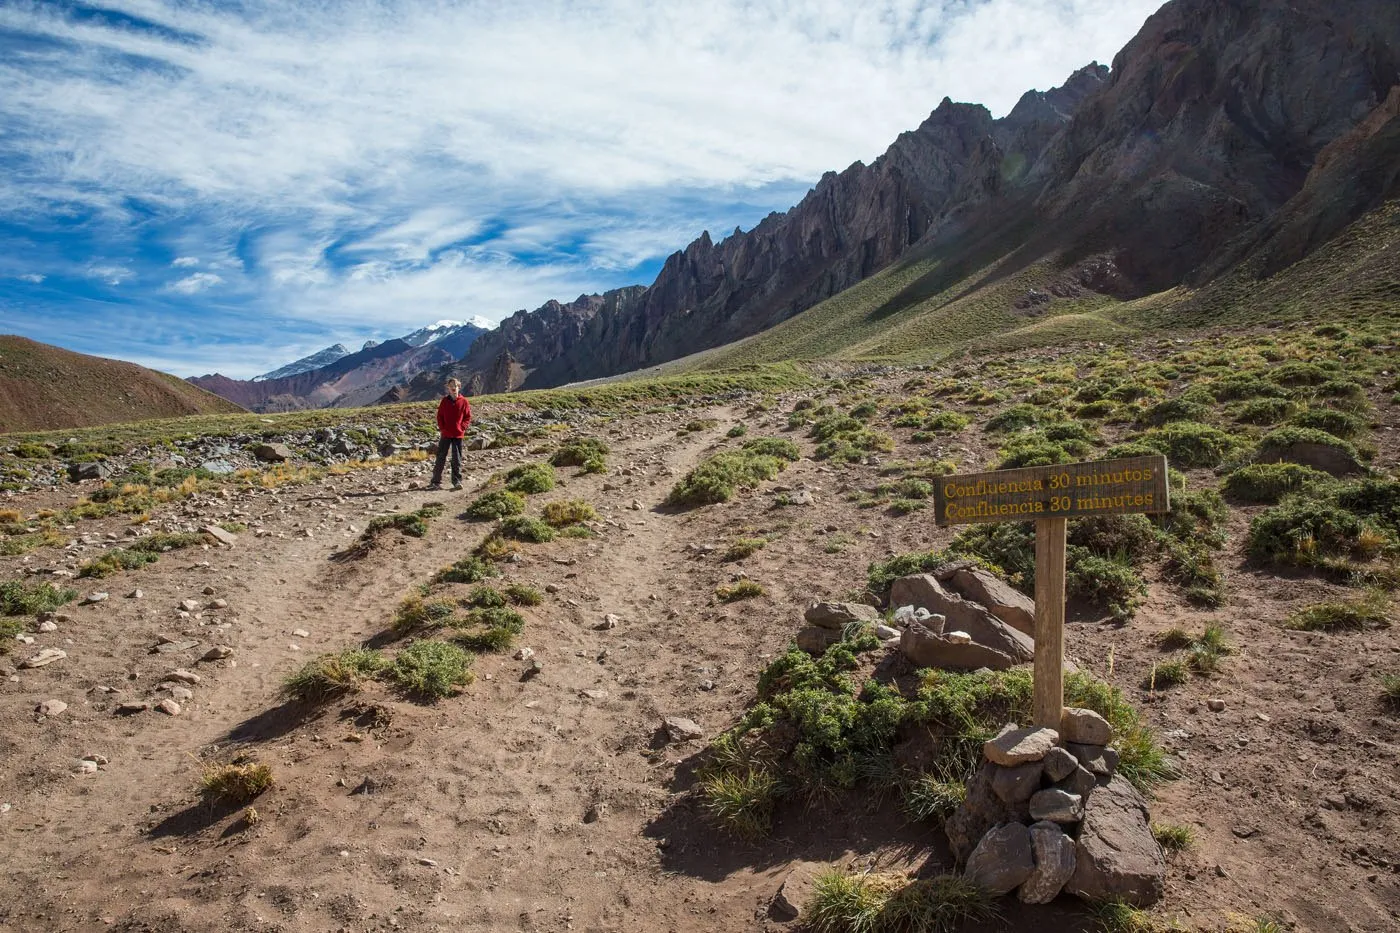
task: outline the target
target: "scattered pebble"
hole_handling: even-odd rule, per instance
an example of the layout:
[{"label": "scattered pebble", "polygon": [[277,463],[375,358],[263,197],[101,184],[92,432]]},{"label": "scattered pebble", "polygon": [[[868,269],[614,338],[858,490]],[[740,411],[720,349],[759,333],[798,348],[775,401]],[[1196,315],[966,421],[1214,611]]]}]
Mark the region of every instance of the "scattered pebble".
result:
[{"label": "scattered pebble", "polygon": [[89,594],[83,599],[82,603],[86,605],[98,603],[109,599],[109,593],[105,592],[95,592]]},{"label": "scattered pebble", "polygon": [[1206,701],[1208,709],[1213,712],[1223,712],[1226,708],[1226,703],[1223,699],[1211,698]]},{"label": "scattered pebble", "polygon": [[68,704],[62,700],[54,699],[48,699],[43,701],[38,705],[37,710],[41,715],[53,717],[62,714],[68,708]]}]

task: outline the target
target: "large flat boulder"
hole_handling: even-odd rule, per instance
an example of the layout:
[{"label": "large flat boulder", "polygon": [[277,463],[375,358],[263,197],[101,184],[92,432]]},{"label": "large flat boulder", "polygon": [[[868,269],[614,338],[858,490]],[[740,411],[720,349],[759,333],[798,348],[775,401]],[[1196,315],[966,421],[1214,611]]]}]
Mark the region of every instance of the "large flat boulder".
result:
[{"label": "large flat boulder", "polygon": [[1019,662],[1011,656],[972,641],[965,641],[932,631],[918,623],[910,623],[900,637],[900,649],[916,666],[953,670],[976,670],[984,667],[996,670],[1006,670]]},{"label": "large flat boulder", "polygon": [[1118,898],[1133,906],[1144,907],[1157,902],[1163,896],[1166,865],[1162,850],[1151,834],[1149,809],[1136,789],[1124,778],[1115,775],[1108,783],[1097,787],[1088,797],[1075,853],[1075,868],[1065,890],[1093,902]]},{"label": "large flat boulder", "polygon": [[1020,728],[1010,723],[994,737],[983,744],[983,754],[989,761],[1004,767],[1014,767],[1032,762],[1041,762],[1052,749],[1056,747],[1059,737],[1055,730],[1035,727]]},{"label": "large flat boulder", "polygon": [[1034,643],[1033,639],[994,616],[989,610],[946,589],[932,574],[919,574],[896,579],[891,590],[891,604],[899,606],[912,605],[946,617],[944,631],[966,631],[976,643],[1012,658],[1015,663],[1030,661],[1034,656]]},{"label": "large flat boulder", "polygon": [[811,625],[828,629],[841,630],[851,623],[875,623],[882,619],[880,612],[875,607],[864,604],[854,603],[826,602],[815,602],[804,613],[804,620]]},{"label": "large flat boulder", "polygon": [[995,895],[1006,895],[1017,888],[1030,877],[1035,867],[1030,830],[1020,823],[1009,823],[995,828],[985,834],[967,860],[964,875],[968,881]]},{"label": "large flat boulder", "polygon": [[986,608],[992,615],[1033,639],[1035,622],[1035,605],[1032,599],[986,570],[978,568],[962,568],[953,572],[947,580],[952,589],[965,598]]}]

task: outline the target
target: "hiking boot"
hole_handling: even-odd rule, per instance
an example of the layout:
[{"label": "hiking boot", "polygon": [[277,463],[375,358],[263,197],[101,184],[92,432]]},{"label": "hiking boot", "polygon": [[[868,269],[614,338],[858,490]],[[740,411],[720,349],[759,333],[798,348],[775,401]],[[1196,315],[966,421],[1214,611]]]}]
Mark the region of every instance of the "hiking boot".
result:
[{"label": "hiking boot", "polygon": [[426,490],[429,491],[440,491],[444,488],[440,482],[434,482],[427,485]]},{"label": "hiking boot", "polygon": [[453,483],[451,487],[452,491],[461,491],[463,487],[460,482],[455,482],[457,483]]}]

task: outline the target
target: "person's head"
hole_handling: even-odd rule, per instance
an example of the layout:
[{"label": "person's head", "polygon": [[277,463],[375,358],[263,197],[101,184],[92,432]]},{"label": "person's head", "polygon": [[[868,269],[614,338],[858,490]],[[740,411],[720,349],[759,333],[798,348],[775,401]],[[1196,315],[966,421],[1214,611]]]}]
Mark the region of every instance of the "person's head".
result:
[{"label": "person's head", "polygon": [[459,395],[461,383],[456,377],[448,379],[445,385],[445,389],[448,396],[455,398]]}]

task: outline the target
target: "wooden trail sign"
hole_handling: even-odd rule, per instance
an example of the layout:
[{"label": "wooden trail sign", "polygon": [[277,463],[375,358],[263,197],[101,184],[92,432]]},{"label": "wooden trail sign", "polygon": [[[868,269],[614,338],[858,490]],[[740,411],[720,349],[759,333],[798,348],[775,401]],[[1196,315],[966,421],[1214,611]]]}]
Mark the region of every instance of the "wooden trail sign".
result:
[{"label": "wooden trail sign", "polygon": [[1164,513],[1170,509],[1166,457],[1160,455],[946,476],[938,479],[935,489],[936,523],[943,525],[1034,520],[1036,528],[1034,699],[1035,726],[1059,730],[1063,711],[1063,628],[1065,608],[1066,518],[1101,514]]}]

